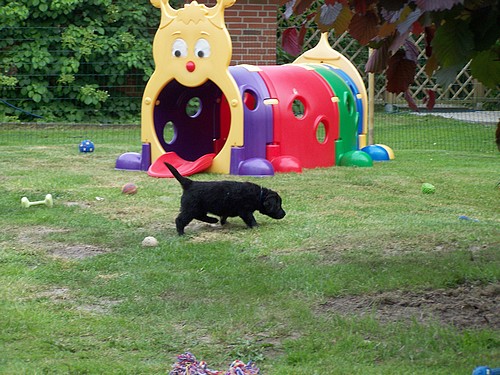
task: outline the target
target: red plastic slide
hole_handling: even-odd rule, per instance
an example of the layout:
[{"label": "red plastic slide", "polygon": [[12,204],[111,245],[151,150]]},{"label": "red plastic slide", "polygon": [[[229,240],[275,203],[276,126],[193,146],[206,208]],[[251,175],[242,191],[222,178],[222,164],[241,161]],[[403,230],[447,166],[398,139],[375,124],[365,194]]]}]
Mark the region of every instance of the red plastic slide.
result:
[{"label": "red plastic slide", "polygon": [[167,162],[175,167],[182,176],[189,176],[207,169],[211,166],[213,160],[216,155],[215,153],[206,154],[194,161],[187,161],[178,156],[175,152],[167,152],[159,157],[149,168],[147,172],[149,176],[160,178],[173,178],[173,176],[164,163]]}]

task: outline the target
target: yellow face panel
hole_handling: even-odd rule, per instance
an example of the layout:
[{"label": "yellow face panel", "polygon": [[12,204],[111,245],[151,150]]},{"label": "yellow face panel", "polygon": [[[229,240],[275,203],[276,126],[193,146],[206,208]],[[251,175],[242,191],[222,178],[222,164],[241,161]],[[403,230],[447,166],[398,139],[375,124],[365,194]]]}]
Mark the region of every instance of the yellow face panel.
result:
[{"label": "yellow face panel", "polygon": [[224,146],[215,157],[210,171],[229,174],[230,154],[231,146],[241,146],[243,142],[243,110],[241,96],[238,88],[228,69],[232,53],[231,39],[224,22],[224,9],[234,4],[234,0],[218,0],[216,5],[210,8],[194,1],[177,10],[172,9],[167,0],[151,0],[152,4],[161,9],[161,22],[153,43],[153,55],[155,63],[155,70],[147,85],[143,96],[142,111],[142,141],[151,144],[151,156],[154,161],[165,152],[155,132],[154,115],[155,106],[160,92],[173,80],[188,88],[199,87],[209,80],[213,82],[219,88],[229,104],[231,121],[229,133]]},{"label": "yellow face panel", "polygon": [[164,77],[172,77],[187,87],[199,86],[208,79],[215,82],[223,80],[230,62],[232,51],[231,39],[222,19],[224,8],[222,2],[213,8],[209,8],[194,1],[193,2],[176,11],[162,6],[162,23],[156,35],[153,47],[153,52],[157,70],[163,71]]}]

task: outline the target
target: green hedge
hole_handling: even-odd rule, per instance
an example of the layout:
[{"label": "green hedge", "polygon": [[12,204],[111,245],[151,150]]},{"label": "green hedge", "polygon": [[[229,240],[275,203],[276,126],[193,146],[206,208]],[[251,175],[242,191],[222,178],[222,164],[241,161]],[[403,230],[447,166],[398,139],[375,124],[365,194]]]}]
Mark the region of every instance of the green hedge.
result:
[{"label": "green hedge", "polygon": [[11,2],[0,7],[0,102],[0,121],[31,121],[35,120],[47,122],[123,122],[136,121],[140,115],[140,97],[147,80],[153,71],[152,40],[159,23],[160,12],[147,1],[120,2],[109,0],[24,0]]}]

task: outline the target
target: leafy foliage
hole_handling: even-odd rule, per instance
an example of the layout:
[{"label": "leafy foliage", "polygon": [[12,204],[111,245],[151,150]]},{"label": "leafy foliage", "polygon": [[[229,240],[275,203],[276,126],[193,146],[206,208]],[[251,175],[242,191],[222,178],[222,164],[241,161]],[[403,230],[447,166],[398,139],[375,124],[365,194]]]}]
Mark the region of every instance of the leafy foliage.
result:
[{"label": "leafy foliage", "polygon": [[[429,75],[436,74],[436,78],[441,86],[447,86],[451,80],[470,60],[474,77],[487,86],[493,88],[500,84],[500,29],[498,25],[500,16],[499,3],[495,0],[327,0],[319,3],[315,0],[281,0],[288,10],[286,16],[296,15],[304,12],[312,12],[312,17],[321,31],[333,30],[338,36],[346,30],[362,44],[375,49],[366,66],[366,72],[381,72],[387,68],[387,91],[395,93],[407,92],[413,80],[417,59],[422,57],[415,53],[416,49],[408,37],[411,33],[416,34],[425,33],[427,64],[424,71]],[[296,55],[298,40],[283,39],[283,49],[292,55]],[[435,97],[431,92],[427,101],[428,106],[433,105]],[[288,32],[289,37],[295,35]],[[407,93],[406,98],[412,97]]]},{"label": "leafy foliage", "polygon": [[153,71],[153,61],[151,55],[151,43],[159,21],[158,11],[148,2],[117,2],[110,0],[26,0],[22,1],[0,2],[0,31],[2,35],[0,42],[0,92],[2,99],[12,105],[8,106],[0,105],[5,112],[4,118],[14,116],[22,120],[32,120],[34,115],[43,116],[42,121],[89,122],[100,122],[115,119],[137,118],[139,114],[137,99],[143,90],[132,89],[145,83]]},{"label": "leafy foliage", "polygon": [[389,66],[386,73],[387,75],[387,88],[389,92],[404,92],[407,87],[413,82],[413,78],[415,74],[416,70],[416,63],[406,58],[406,54],[402,51],[398,50],[394,55],[390,57],[389,62]]}]

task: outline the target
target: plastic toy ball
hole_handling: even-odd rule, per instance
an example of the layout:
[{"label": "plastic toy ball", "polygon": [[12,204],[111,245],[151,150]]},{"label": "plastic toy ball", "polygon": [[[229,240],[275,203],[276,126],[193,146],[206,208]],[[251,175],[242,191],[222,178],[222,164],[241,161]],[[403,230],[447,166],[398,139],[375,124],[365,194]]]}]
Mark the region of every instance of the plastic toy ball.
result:
[{"label": "plastic toy ball", "polygon": [[95,147],[93,142],[89,140],[84,140],[80,143],[79,147],[79,151],[85,153],[89,153],[94,151]]},{"label": "plastic toy ball", "polygon": [[423,183],[421,187],[421,190],[423,194],[431,194],[435,193],[436,189],[435,186],[429,183]]},{"label": "plastic toy ball", "polygon": [[122,193],[125,194],[129,195],[133,195],[137,193],[137,187],[135,184],[131,183],[126,183],[122,188]]},{"label": "plastic toy ball", "polygon": [[500,368],[492,368],[485,366],[481,366],[477,367],[473,370],[472,375],[500,375]]},{"label": "plastic toy ball", "polygon": [[146,236],[142,242],[142,246],[145,247],[154,247],[158,246],[158,241],[155,237],[151,236]]}]

